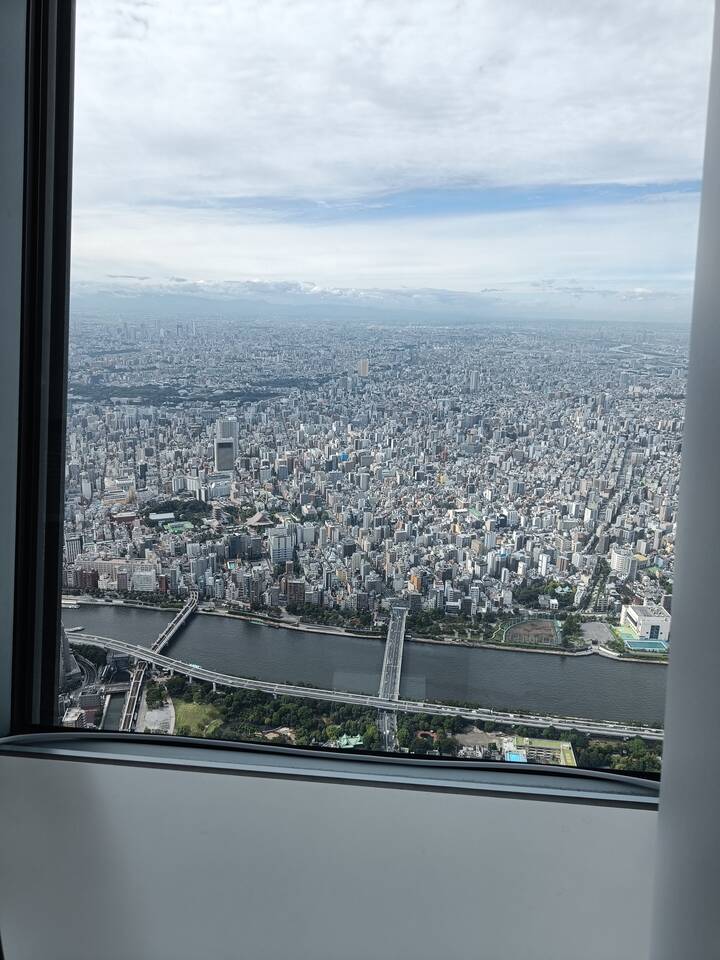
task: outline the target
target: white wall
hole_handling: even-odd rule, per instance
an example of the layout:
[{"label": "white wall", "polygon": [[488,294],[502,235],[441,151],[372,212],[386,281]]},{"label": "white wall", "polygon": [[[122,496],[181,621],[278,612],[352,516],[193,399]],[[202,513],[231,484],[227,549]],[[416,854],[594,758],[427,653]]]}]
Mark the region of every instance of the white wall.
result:
[{"label": "white wall", "polygon": [[496,960],[632,960],[647,957],[656,813],[614,807],[455,794],[0,756],[0,923],[6,960],[202,960],[272,960],[431,960],[475,957]]},{"label": "white wall", "polygon": [[720,848],[718,797],[720,790],[720,766],[716,747],[720,733],[718,694],[720,687],[720,630],[718,622],[718,573],[712,550],[720,537],[720,310],[720,36],[720,18],[716,7],[706,146],[689,368],[680,492],[675,584],[673,594],[673,644],[669,667],[665,721],[666,725],[661,802],[653,960],[704,960],[720,956],[720,912],[718,908]]}]

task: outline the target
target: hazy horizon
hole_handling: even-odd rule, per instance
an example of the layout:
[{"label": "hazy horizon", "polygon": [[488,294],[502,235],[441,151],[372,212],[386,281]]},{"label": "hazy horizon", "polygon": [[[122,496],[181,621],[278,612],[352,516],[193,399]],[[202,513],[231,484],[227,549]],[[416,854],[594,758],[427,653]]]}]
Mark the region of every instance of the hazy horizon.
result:
[{"label": "hazy horizon", "polygon": [[454,315],[689,321],[696,241],[709,67],[712,3],[608,3],[597,9],[557,0],[536,11],[519,2],[409,2],[210,2],[186,5],[132,0],[111,3],[78,2],[73,205],[73,287],[75,303],[144,297],[154,304],[189,297],[314,309],[317,304]]}]

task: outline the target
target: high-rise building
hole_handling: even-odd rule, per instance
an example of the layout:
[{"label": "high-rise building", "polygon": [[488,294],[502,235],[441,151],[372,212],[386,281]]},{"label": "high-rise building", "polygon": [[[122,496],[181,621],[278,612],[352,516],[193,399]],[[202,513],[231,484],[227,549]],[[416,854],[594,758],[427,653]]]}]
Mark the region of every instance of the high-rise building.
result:
[{"label": "high-rise building", "polygon": [[215,470],[218,472],[225,472],[233,470],[236,453],[235,439],[229,438],[216,438],[214,442],[214,452]]},{"label": "high-rise building", "polygon": [[665,608],[656,604],[649,604],[645,605],[623,605],[619,622],[623,626],[629,626],[637,635],[640,640],[659,640],[665,642],[669,641],[671,622],[671,616]]},{"label": "high-rise building", "polygon": [[616,544],[613,544],[610,557],[610,563],[611,571],[618,574],[622,578],[627,578],[634,579],[637,571],[637,564],[632,551],[629,547],[621,547]]},{"label": "high-rise building", "polygon": [[287,581],[287,600],[288,606],[292,606],[296,607],[305,603],[305,593],[306,585],[305,580],[301,579]]},{"label": "high-rise building", "polygon": [[236,417],[229,417],[227,418],[221,418],[216,421],[215,430],[215,435],[217,439],[233,439],[237,448],[239,437],[239,423]]},{"label": "high-rise building", "polygon": [[139,592],[154,592],[157,588],[157,577],[155,569],[150,565],[144,565],[137,568],[133,573],[131,582],[132,590]]},{"label": "high-rise building", "polygon": [[82,552],[83,546],[83,539],[81,535],[77,535],[73,536],[67,536],[65,540],[66,559],[68,563],[72,563]]},{"label": "high-rise building", "polygon": [[273,564],[285,562],[293,559],[293,540],[291,536],[284,534],[279,534],[270,537],[270,559]]},{"label": "high-rise building", "polygon": [[357,368],[358,375],[362,377],[367,377],[369,374],[369,360],[365,358],[358,361]]}]

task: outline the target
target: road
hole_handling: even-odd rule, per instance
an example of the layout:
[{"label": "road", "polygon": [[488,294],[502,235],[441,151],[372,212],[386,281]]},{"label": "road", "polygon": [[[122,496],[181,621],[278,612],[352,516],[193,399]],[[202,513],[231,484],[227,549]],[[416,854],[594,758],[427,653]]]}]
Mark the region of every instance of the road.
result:
[{"label": "road", "polygon": [[199,596],[197,589],[193,588],[190,592],[190,596],[188,600],[182,608],[168,625],[164,629],[152,645],[152,649],[157,652],[161,652],[167,645],[177,632],[187,621],[190,618],[197,608]]},{"label": "road", "polygon": [[[379,698],[398,701],[400,685],[405,629],[408,609],[400,606],[392,608],[385,647],[379,691]],[[385,751],[390,752],[397,749],[397,719],[395,711],[391,713],[381,713],[379,717],[379,729]]]},{"label": "road", "polygon": [[394,607],[391,612],[391,618],[389,623],[380,683],[379,696],[384,699],[399,699],[400,681],[406,620],[408,611],[403,607]]},{"label": "road", "polygon": [[180,661],[140,646],[118,640],[85,633],[78,633],[69,637],[70,643],[77,641],[124,653],[146,663],[199,680],[230,688],[259,690],[277,696],[290,696],[355,705],[375,709],[395,712],[422,713],[445,716],[457,716],[477,722],[489,721],[545,728],[549,725],[561,730],[574,729],[588,733],[606,736],[630,737],[641,736],[647,739],[663,740],[664,729],[577,717],[558,717],[547,715],[512,713],[485,708],[475,708],[430,702],[387,699],[375,696],[249,679],[225,674]]},{"label": "road", "polygon": [[143,684],[148,667],[148,663],[139,661],[131,673],[130,685],[124,703],[119,726],[119,731],[124,732],[129,732],[133,730],[138,711]]},{"label": "road", "polygon": [[[119,728],[120,732],[128,732],[133,730],[137,718],[141,695],[149,661],[138,658],[139,661],[131,673],[130,686],[123,707]],[[160,653],[167,645],[180,628],[185,624],[195,611],[197,607],[199,596],[197,589],[191,589],[189,599],[173,619],[163,630],[153,644],[151,650],[155,653]],[[80,632],[72,635],[80,638]]]},{"label": "road", "polygon": [[91,686],[96,684],[97,680],[97,669],[93,663],[75,652],[75,658],[79,665],[83,673],[84,677],[83,686]]},{"label": "road", "polygon": [[392,752],[397,751],[398,747],[397,736],[397,712],[389,710],[380,710],[378,713],[378,729],[381,737],[382,747],[385,752]]}]

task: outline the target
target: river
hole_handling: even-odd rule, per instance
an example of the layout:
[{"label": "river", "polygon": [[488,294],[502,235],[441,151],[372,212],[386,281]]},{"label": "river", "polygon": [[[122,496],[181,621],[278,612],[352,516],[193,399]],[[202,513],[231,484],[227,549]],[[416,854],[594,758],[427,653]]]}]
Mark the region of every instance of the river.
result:
[{"label": "river", "polygon": [[[666,666],[658,664],[614,661],[600,656],[571,657],[432,644],[408,641],[405,645],[401,685],[401,698],[475,702],[492,708],[661,725],[664,709]],[[382,640],[296,631],[253,624],[239,619],[198,615],[176,636],[166,653],[179,659],[230,674],[278,682],[307,683],[317,687],[363,693],[378,693],[384,645]],[[61,611],[65,626],[83,626],[87,632],[149,646],[173,615],[158,611],[89,604]]]}]

